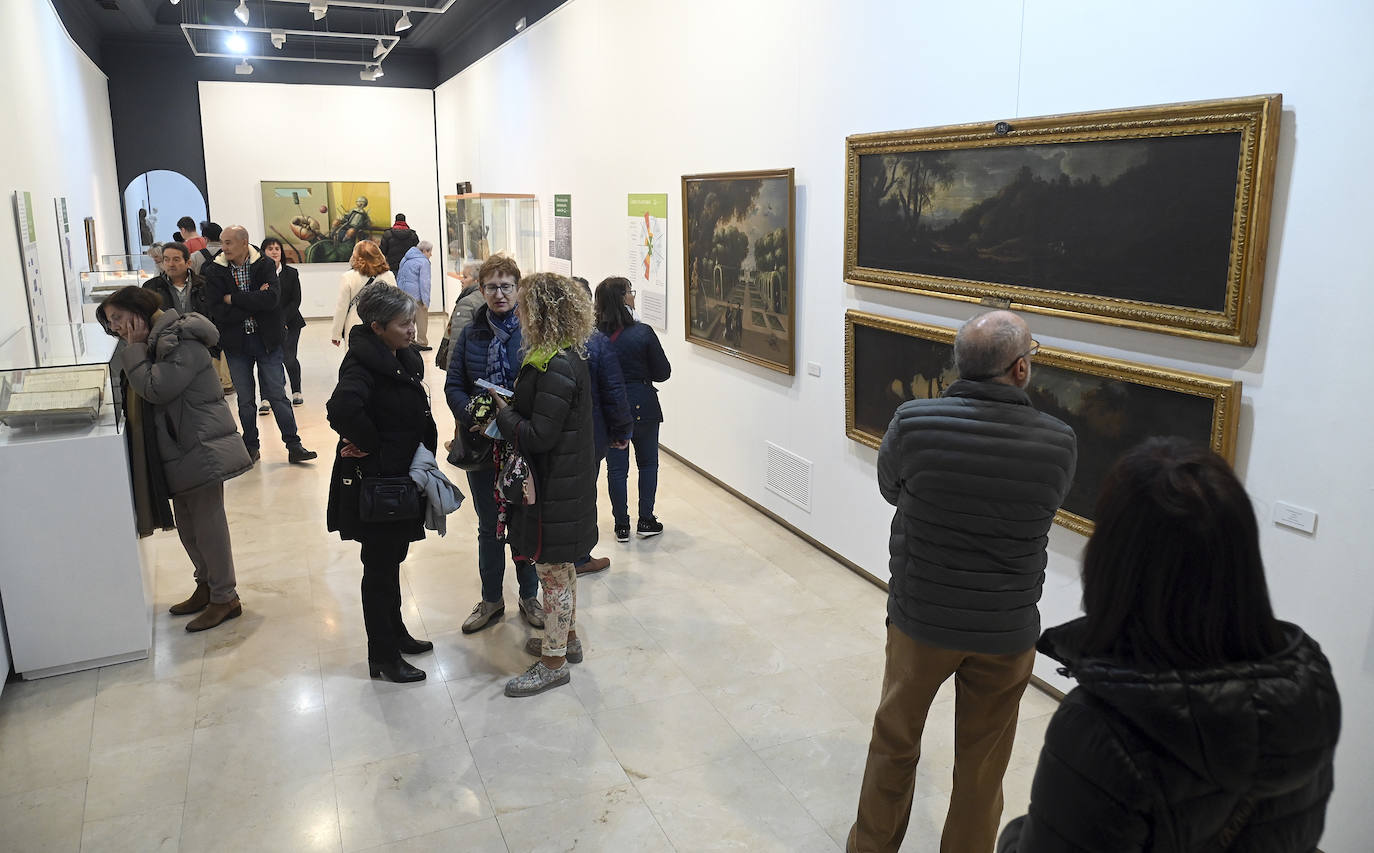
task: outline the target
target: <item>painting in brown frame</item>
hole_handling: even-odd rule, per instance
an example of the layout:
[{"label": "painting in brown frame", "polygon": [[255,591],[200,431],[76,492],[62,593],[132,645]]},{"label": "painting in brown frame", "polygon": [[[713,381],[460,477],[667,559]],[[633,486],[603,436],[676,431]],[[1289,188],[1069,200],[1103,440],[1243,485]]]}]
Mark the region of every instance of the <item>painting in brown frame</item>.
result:
[{"label": "painting in brown frame", "polygon": [[[1180,435],[1210,448],[1233,463],[1241,390],[1240,382],[1044,346],[1034,358],[1028,393],[1034,406],[1067,422],[1078,435],[1079,458],[1074,483],[1055,521],[1086,536],[1092,532],[1092,511],[1103,476],[1120,455],[1151,435]],[[936,397],[958,377],[950,364],[956,329],[906,321],[850,310],[845,315],[845,420],[847,437],[877,449],[896,407],[907,400]]]},{"label": "painting in brown frame", "polygon": [[1256,343],[1281,111],[1281,95],[1272,95],[856,135],[847,137],[844,272],[846,282],[970,301],[992,300],[1008,307],[1244,345]]},{"label": "painting in brown frame", "polygon": [[685,332],[686,340],[792,376],[795,372],[795,171],[790,169],[689,175],[682,178]]}]

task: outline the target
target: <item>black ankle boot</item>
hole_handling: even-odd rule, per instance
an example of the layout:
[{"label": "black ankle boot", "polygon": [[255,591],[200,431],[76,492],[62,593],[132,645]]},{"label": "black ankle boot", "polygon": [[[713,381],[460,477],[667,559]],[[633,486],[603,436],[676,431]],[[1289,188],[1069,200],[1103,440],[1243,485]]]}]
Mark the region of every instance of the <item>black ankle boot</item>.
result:
[{"label": "black ankle boot", "polygon": [[403,683],[422,681],[426,679],[426,673],[398,657],[395,661],[385,662],[369,661],[370,677],[375,678],[383,678],[392,682]]},{"label": "black ankle boot", "polygon": [[408,655],[414,655],[432,651],[434,647],[433,642],[426,640],[419,640],[410,635],[407,629],[403,626],[400,630],[397,643],[400,653]]}]

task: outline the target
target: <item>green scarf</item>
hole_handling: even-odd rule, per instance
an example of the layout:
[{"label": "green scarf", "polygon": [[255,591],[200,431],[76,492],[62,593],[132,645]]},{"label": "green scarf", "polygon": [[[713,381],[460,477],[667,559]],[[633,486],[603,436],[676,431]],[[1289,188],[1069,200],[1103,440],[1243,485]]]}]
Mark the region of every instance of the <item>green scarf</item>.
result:
[{"label": "green scarf", "polygon": [[546,372],[548,364],[554,356],[563,350],[573,346],[569,341],[555,346],[547,346],[536,348],[525,355],[522,365],[531,365],[542,372]]}]

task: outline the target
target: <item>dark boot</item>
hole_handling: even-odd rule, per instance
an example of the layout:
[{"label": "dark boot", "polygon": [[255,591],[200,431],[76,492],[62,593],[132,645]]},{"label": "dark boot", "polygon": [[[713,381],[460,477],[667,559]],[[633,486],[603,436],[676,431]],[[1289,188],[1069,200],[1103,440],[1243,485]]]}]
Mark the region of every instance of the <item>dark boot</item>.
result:
[{"label": "dark boot", "polygon": [[203,631],[217,626],[225,621],[239,617],[243,613],[240,599],[236,598],[232,601],[224,603],[210,603],[201,614],[187,624],[185,629],[189,632]]},{"label": "dark boot", "polygon": [[196,589],[189,598],[170,607],[168,613],[179,616],[197,613],[206,608],[210,602],[210,597],[208,584],[201,582],[197,582]]},{"label": "dark boot", "polygon": [[432,651],[435,645],[430,641],[417,639],[411,636],[407,628],[402,623],[398,632],[397,645],[400,652],[407,655],[414,655]]},{"label": "dark boot", "polygon": [[426,673],[398,657],[393,661],[385,662],[369,661],[370,678],[383,678],[392,682],[403,683],[422,681],[426,679]]}]

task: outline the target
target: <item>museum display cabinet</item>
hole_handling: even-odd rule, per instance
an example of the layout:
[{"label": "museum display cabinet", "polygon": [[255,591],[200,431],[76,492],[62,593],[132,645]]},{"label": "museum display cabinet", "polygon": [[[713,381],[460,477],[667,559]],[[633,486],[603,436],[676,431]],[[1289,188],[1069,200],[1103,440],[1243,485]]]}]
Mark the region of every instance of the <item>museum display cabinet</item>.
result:
[{"label": "museum display cabinet", "polygon": [[446,236],[446,253],[449,275],[456,278],[465,264],[471,261],[482,262],[494,254],[503,253],[514,258],[523,274],[538,272],[541,254],[539,242],[540,234],[539,202],[532,194],[469,193],[445,196]]}]

